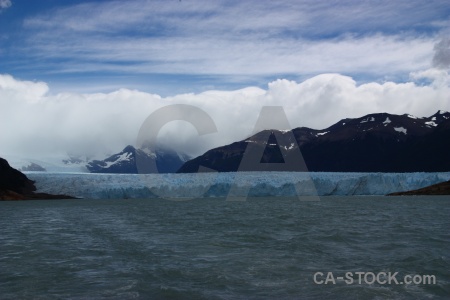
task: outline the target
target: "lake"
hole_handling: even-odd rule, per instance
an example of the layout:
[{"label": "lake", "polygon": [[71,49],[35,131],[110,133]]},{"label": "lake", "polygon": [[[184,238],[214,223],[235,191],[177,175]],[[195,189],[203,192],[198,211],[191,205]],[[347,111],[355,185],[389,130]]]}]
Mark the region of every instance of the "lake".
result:
[{"label": "lake", "polygon": [[[310,202],[287,197],[269,197],[251,198],[241,202],[227,201],[223,198],[205,198],[186,201],[174,201],[159,199],[27,201],[21,202],[0,202],[0,299],[250,299],[422,299],[427,298],[448,299],[450,295],[450,196],[406,197],[361,196],[345,197],[329,196]],[[398,272],[397,278],[399,282],[407,275],[434,275],[436,280],[435,284],[365,283],[380,273]],[[343,277],[351,271],[353,283],[331,277]],[[356,272],[366,272],[360,285]]]}]

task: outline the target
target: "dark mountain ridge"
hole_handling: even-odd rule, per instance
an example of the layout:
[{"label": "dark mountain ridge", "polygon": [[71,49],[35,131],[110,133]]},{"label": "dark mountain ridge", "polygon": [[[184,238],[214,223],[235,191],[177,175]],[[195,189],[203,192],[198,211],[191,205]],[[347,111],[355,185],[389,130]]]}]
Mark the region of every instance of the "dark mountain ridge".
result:
[{"label": "dark mountain ridge", "polygon": [[[429,172],[450,171],[450,112],[439,111],[435,114],[426,118],[419,118],[408,114],[396,115],[385,113],[376,113],[353,119],[344,119],[325,129],[319,130],[303,127],[296,128],[291,130],[293,138],[285,140],[283,145],[279,145],[276,136],[283,136],[287,131],[268,130],[260,132],[244,140],[210,150],[202,155],[187,162],[177,171],[181,173],[197,172],[199,165],[221,172],[230,172],[237,171],[248,144],[259,147],[265,147],[260,163],[282,163],[297,151],[299,147],[309,171],[339,172]],[[266,139],[269,131],[269,140]],[[295,171],[306,171],[299,169]]]}]

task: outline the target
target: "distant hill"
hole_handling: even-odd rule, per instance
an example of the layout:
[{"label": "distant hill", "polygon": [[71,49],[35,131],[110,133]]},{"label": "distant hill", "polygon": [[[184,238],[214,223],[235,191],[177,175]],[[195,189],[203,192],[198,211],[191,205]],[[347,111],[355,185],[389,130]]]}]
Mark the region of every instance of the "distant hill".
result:
[{"label": "distant hill", "polygon": [[23,166],[21,169],[21,171],[30,172],[30,171],[34,171],[45,172],[46,170],[46,169],[39,165],[35,163],[31,162],[28,166]]},{"label": "distant hill", "polygon": [[[396,115],[385,113],[370,114],[360,118],[342,120],[324,130],[318,130],[304,127],[296,128],[291,131],[295,140],[289,140],[284,145],[279,145],[276,136],[283,136],[287,131],[270,130],[268,142],[267,139],[268,131],[260,132],[244,140],[210,150],[200,156],[186,162],[177,172],[182,173],[197,172],[200,165],[221,172],[230,172],[237,171],[248,144],[265,149],[260,163],[282,163],[300,147],[308,171],[338,172],[433,172],[450,171],[450,112],[439,111],[435,114],[426,118],[419,118],[408,114]],[[290,171],[306,171],[294,166]]]}]

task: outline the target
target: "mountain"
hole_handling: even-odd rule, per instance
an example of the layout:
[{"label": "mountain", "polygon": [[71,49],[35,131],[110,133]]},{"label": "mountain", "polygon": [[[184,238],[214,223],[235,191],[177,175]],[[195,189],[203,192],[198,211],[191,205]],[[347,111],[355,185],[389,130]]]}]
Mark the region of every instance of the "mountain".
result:
[{"label": "mountain", "polygon": [[8,162],[4,159],[0,157],[0,200],[22,200],[45,199],[72,199],[74,198],[69,196],[63,195],[54,195],[43,193],[35,193],[37,187],[34,185],[34,181],[30,180],[26,175],[15,169],[10,166]]},{"label": "mountain", "polygon": [[[284,163],[297,152],[299,146],[308,171],[341,172],[429,172],[450,171],[450,116],[449,112],[439,111],[435,114],[426,118],[419,118],[408,114],[402,115],[396,115],[385,113],[370,114],[360,118],[342,120],[324,130],[318,130],[304,127],[296,128],[290,131],[267,130],[258,133],[244,140],[210,150],[198,157],[186,162],[177,172],[182,173],[197,172],[200,165],[221,172],[237,171],[247,147],[251,142],[253,149],[259,148],[259,153],[263,153],[260,163],[265,163],[269,167],[271,163]],[[307,171],[299,166],[294,167],[287,165],[289,171]],[[280,140],[284,141],[279,145]]]},{"label": "mountain", "polygon": [[[146,149],[137,149],[129,144],[119,153],[113,155],[103,160],[94,160],[89,162],[85,167],[92,173],[125,173],[129,174],[146,173],[175,173],[183,164],[187,159],[183,156],[178,154],[174,151],[170,150],[162,150],[160,149],[153,151]],[[148,166],[155,165],[155,162],[158,169],[157,171]],[[142,169],[138,169],[137,164],[142,165]]]},{"label": "mountain", "polygon": [[46,170],[45,168],[38,164],[31,162],[28,166],[24,166],[19,170],[28,172],[33,171],[45,172]]}]

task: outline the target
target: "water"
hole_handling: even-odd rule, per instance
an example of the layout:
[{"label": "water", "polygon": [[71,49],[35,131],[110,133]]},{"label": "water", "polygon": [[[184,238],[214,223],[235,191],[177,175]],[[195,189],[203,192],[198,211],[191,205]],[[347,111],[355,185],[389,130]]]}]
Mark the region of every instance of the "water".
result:
[{"label": "water", "polygon": [[[350,197],[323,197],[317,202],[302,202],[292,198],[253,198],[243,202],[228,202],[223,199],[212,198],[178,202],[156,199],[0,202],[0,299],[273,299],[424,299],[429,298],[448,299],[450,295],[450,217],[450,197]],[[347,272],[399,272],[399,276],[410,274],[435,275],[437,280],[435,285],[346,284],[342,279],[335,284],[315,285],[312,276],[318,271],[342,276]]]}]

